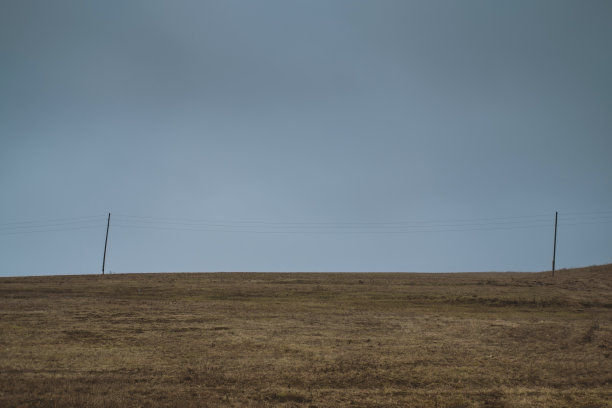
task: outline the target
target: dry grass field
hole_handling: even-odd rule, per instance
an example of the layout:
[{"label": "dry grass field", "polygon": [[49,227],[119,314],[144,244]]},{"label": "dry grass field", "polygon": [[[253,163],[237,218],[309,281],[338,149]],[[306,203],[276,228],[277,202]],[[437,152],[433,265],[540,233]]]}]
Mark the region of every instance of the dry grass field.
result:
[{"label": "dry grass field", "polygon": [[554,279],[547,273],[400,274],[298,273],[142,274],[0,278],[0,406],[5,407],[266,407],[612,407],[612,265],[571,270],[560,270]]}]

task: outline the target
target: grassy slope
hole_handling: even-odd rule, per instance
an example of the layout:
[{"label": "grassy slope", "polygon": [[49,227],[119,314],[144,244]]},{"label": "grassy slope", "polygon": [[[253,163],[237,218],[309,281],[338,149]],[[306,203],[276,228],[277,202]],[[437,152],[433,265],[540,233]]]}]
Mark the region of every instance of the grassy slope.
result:
[{"label": "grassy slope", "polygon": [[246,273],[196,274],[158,274],[0,278],[0,406],[292,406],[315,407],[340,406],[499,407],[612,407],[612,265],[571,270],[561,270],[555,279],[546,274],[493,273],[489,274],[275,274]]}]

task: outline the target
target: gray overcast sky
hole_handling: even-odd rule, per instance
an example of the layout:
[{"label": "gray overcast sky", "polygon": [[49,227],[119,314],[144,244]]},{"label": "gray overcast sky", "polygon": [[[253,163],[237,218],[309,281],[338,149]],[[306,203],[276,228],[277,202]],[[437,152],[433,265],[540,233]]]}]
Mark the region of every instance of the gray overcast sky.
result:
[{"label": "gray overcast sky", "polygon": [[331,0],[285,1],[46,1],[8,0],[0,2],[0,275],[100,273],[107,211],[113,212],[106,269],[118,272],[189,271],[430,271],[544,270],[551,267],[554,210],[560,210],[558,268],[612,262],[612,1],[348,1]]}]

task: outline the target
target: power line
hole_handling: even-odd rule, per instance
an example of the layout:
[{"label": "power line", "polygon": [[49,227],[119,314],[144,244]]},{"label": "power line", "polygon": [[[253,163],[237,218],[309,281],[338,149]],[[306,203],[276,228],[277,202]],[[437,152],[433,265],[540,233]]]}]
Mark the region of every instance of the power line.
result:
[{"label": "power line", "polygon": [[56,232],[77,230],[88,229],[100,228],[104,225],[89,225],[87,226],[81,226],[64,228],[42,229],[25,230],[9,231],[4,231],[0,232],[0,236],[11,235],[29,234],[34,233]]},{"label": "power line", "polygon": [[474,223],[438,224],[427,224],[423,223],[419,224],[393,224],[389,223],[371,224],[319,224],[315,223],[309,224],[250,224],[225,224],[203,223],[167,222],[124,220],[119,218],[118,222],[125,226],[137,225],[138,226],[156,226],[161,225],[170,226],[228,228],[244,228],[253,229],[258,228],[281,229],[317,229],[321,230],[338,229],[361,229],[365,230],[385,228],[394,229],[428,228],[461,227],[496,226],[502,227],[509,226],[539,225],[544,223],[544,221],[532,222],[528,224],[521,222]]},{"label": "power line", "polygon": [[122,224],[116,222],[113,226],[117,228],[160,230],[213,232],[230,233],[274,234],[373,234],[400,234],[423,233],[450,232],[477,231],[495,231],[520,229],[549,228],[548,224],[496,227],[464,228],[451,228],[437,229],[433,228],[425,229],[421,227],[418,229],[389,229],[385,230],[379,229],[286,229],[254,229],[206,228],[166,226]]},{"label": "power line", "polygon": [[[531,215],[462,219],[420,220],[350,221],[312,221],[212,220],[184,218],[156,217],[116,214],[114,226],[125,229],[135,229],[193,231],[223,233],[280,234],[400,234],[511,230],[548,228],[550,224],[549,215]],[[105,214],[80,217],[45,220],[8,222],[0,223],[0,235],[30,234],[35,233],[67,231],[104,227],[107,223]],[[571,212],[564,216],[563,226],[574,226],[604,224],[612,223],[612,211],[598,211],[594,212]]]},{"label": "power line", "polygon": [[19,221],[8,222],[4,223],[0,223],[0,228],[5,227],[3,226],[9,227],[13,225],[17,227],[22,226],[40,225],[53,224],[57,223],[62,225],[64,224],[84,222],[94,220],[100,219],[104,219],[105,215],[95,215],[91,216],[76,217],[68,218],[64,218],[48,220]]},{"label": "power line", "polygon": [[116,215],[117,225],[125,227],[142,227],[159,228],[163,227],[175,229],[204,229],[212,231],[233,231],[256,232],[264,230],[263,232],[275,231],[292,232],[319,232],[340,231],[347,232],[351,231],[376,232],[394,232],[419,229],[436,230],[454,229],[476,229],[486,227],[485,229],[521,227],[539,227],[549,224],[546,219],[526,219],[521,220],[516,217],[504,217],[481,219],[473,219],[470,223],[468,220],[416,221],[346,222],[292,222],[238,221],[230,222],[224,221],[196,220],[173,218],[159,218]]},{"label": "power line", "polygon": [[193,219],[187,218],[149,217],[140,216],[117,214],[116,217],[138,222],[190,224],[198,224],[216,226],[257,225],[293,225],[297,226],[312,225],[322,226],[327,225],[335,226],[348,225],[360,225],[358,226],[373,225],[377,226],[381,225],[430,224],[483,223],[506,220],[502,222],[520,222],[521,219],[526,220],[538,220],[545,221],[548,216],[544,215],[505,217],[485,218],[445,220],[405,220],[383,221],[277,221],[272,221],[228,220]]},{"label": "power line", "polygon": [[[41,229],[46,228],[63,227],[68,225],[81,224],[80,226],[88,226],[83,224],[93,225],[92,224],[93,221],[86,221],[84,222],[70,222],[54,224],[27,225],[27,226],[4,227],[0,228],[0,232],[17,232],[22,230]],[[99,221],[96,222],[95,226],[97,226]],[[68,229],[73,227],[67,227]]]}]

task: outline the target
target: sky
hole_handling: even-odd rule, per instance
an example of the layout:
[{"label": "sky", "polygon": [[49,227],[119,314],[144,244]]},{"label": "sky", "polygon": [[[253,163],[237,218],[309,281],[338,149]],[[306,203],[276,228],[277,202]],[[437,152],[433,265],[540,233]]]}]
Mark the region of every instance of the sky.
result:
[{"label": "sky", "polygon": [[551,269],[555,211],[559,212],[556,268],[612,263],[612,1],[553,1],[265,0],[258,1],[132,0],[8,0],[0,2],[0,276],[101,273],[108,213],[111,213],[105,272],[326,271],[405,271],[409,272],[538,271]]}]

